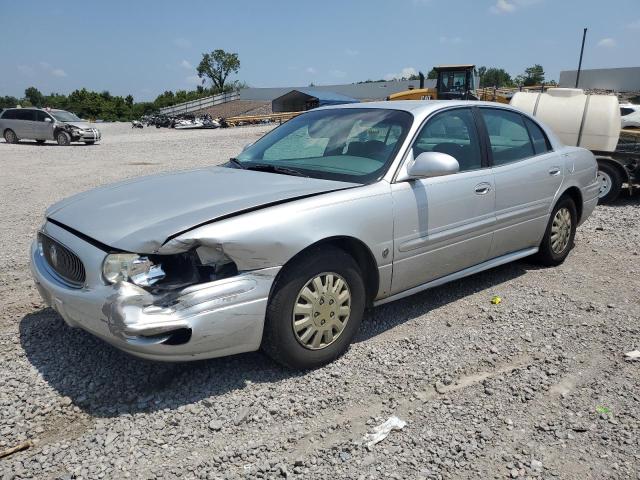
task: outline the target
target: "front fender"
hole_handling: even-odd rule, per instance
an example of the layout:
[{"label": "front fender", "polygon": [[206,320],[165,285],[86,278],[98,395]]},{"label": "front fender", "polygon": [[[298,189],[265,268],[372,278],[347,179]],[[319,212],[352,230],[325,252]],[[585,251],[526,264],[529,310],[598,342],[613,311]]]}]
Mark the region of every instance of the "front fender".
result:
[{"label": "front fender", "polygon": [[[393,210],[389,183],[381,181],[374,184],[325,194],[270,207],[229,218],[191,230],[167,242],[158,250],[158,254],[170,254],[205,246],[218,254],[223,254],[235,262],[240,271],[260,269],[284,265],[297,254],[309,246],[330,237],[352,237],[363,242],[371,251],[379,269],[391,265],[392,257],[388,252],[393,252]],[[382,254],[386,249],[387,255]]]}]

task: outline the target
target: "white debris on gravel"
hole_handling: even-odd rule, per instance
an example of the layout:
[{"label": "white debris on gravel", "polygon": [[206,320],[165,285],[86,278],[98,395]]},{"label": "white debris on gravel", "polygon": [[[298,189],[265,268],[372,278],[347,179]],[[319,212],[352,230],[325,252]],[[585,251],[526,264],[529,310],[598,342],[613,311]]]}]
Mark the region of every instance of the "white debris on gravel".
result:
[{"label": "white debris on gravel", "polygon": [[626,358],[630,359],[631,360],[640,360],[640,351],[636,350],[635,350],[633,351],[632,351],[625,353]]},{"label": "white debris on gravel", "polygon": [[401,430],[406,426],[406,422],[400,419],[396,416],[391,416],[383,423],[374,427],[372,433],[366,434],[364,437],[365,446],[370,449],[373,446],[385,439],[392,430]]},{"label": "white debris on gravel", "polygon": [[[373,310],[366,315],[356,341],[344,357],[323,368],[304,373],[286,371],[258,353],[187,364],[153,363],[130,357],[82,331],[68,328],[55,312],[44,307],[29,276],[27,250],[48,205],[64,197],[96,186],[139,175],[218,164],[230,158],[272,126],[206,131],[176,131],[164,129],[131,129],[129,124],[102,124],[104,142],[91,147],[0,143],[0,452],[33,439],[35,446],[0,460],[0,480],[55,478],[227,479],[250,478],[348,479],[561,478],[638,478],[640,425],[640,368],[621,354],[621,345],[636,344],[640,334],[640,192],[611,206],[600,206],[577,232],[575,249],[560,268],[541,268],[524,261],[506,265]],[[365,432],[395,414],[410,425],[369,451],[361,441]],[[487,299],[498,292],[505,301],[492,306]]]}]

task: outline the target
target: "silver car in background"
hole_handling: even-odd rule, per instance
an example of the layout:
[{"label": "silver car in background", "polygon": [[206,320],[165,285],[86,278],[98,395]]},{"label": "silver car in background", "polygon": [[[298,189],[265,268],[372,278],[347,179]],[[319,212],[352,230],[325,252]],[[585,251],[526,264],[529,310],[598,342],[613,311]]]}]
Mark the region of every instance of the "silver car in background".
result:
[{"label": "silver car in background", "polygon": [[272,130],[224,166],[150,176],[102,187],[69,198],[50,207],[31,250],[32,272],[41,295],[71,326],[81,327],[121,349],[144,358],[171,361],[194,360],[263,349],[277,361],[294,368],[313,368],[331,361],[346,351],[360,324],[366,307],[378,305],[533,254],[544,265],[560,265],[572,249],[576,229],[592,212],[598,202],[597,164],[589,150],[562,145],[551,131],[523,112],[495,103],[452,101],[395,101],[322,108],[305,113]]},{"label": "silver car in background", "polygon": [[31,108],[9,108],[0,113],[0,131],[7,143],[17,143],[21,140],[33,140],[42,144],[49,140],[55,140],[60,145],[66,146],[73,142],[82,142],[89,145],[96,143],[102,138],[99,130],[70,112],[64,110]]}]

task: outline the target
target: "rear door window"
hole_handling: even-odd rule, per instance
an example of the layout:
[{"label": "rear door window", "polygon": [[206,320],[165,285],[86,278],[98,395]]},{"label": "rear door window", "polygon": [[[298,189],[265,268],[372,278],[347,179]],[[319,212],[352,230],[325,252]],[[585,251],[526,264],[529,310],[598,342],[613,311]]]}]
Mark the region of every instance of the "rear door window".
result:
[{"label": "rear door window", "polygon": [[494,167],[517,161],[534,156],[535,151],[528,132],[521,115],[517,113],[505,110],[481,108],[482,115],[488,131]]},{"label": "rear door window", "polygon": [[535,154],[537,155],[545,153],[552,150],[549,142],[545,134],[541,128],[534,122],[527,117],[523,117],[531,138],[534,148]]},{"label": "rear door window", "polygon": [[17,109],[19,110],[15,110],[15,118],[19,120],[32,121],[35,119],[35,111],[30,109]]}]

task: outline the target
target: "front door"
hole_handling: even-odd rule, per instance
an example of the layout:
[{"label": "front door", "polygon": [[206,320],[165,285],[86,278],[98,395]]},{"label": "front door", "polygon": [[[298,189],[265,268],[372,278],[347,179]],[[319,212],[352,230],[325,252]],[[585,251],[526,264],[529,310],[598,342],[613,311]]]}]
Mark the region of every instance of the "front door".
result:
[{"label": "front door", "polygon": [[429,119],[416,138],[409,156],[416,156],[425,151],[436,151],[452,155],[461,164],[459,173],[446,176],[398,182],[391,185],[394,205],[394,252],[392,293],[397,293],[466,268],[487,261],[490,252],[495,221],[495,186],[493,176],[483,152],[472,109],[465,107],[446,110]]},{"label": "front door", "polygon": [[53,140],[53,120],[49,114],[43,111],[39,110],[36,113],[36,120],[33,125],[34,132],[33,133],[35,139],[42,140]]}]

